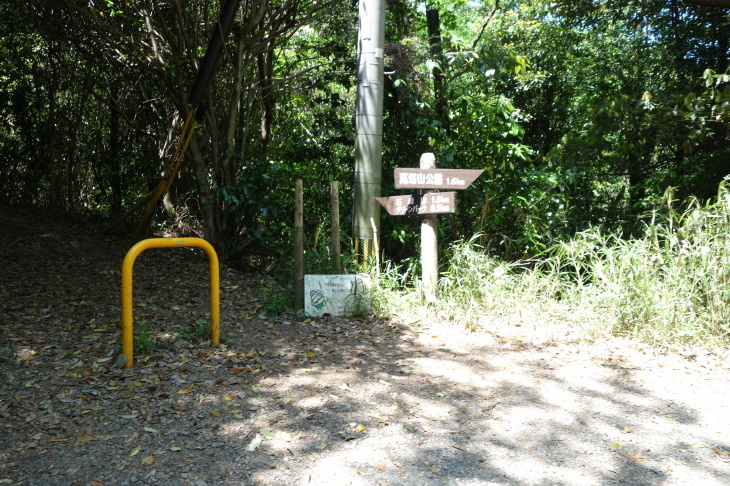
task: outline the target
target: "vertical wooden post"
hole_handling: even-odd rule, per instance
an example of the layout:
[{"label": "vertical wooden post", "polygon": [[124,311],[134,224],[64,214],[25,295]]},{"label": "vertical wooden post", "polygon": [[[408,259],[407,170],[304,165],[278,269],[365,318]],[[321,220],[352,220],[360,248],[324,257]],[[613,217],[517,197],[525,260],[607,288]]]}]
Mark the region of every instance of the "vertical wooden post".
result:
[{"label": "vertical wooden post", "polygon": [[295,185],[295,205],[294,228],[295,232],[294,255],[294,311],[304,310],[304,288],[303,239],[303,183],[301,179],[297,179]]},{"label": "vertical wooden post", "polygon": [[340,228],[339,205],[339,196],[338,181],[330,181],[331,199],[331,221],[332,254],[332,274],[341,274],[340,241]]},{"label": "vertical wooden post", "polygon": [[[422,281],[424,292],[424,297],[427,302],[435,302],[437,298],[438,266],[437,245],[437,214],[422,215],[421,234],[421,249]],[[425,153],[421,155],[420,164],[420,169],[434,169],[436,166],[435,161],[435,157],[433,153]]]},{"label": "vertical wooden post", "polygon": [[373,229],[373,233],[374,237],[373,239],[374,249],[375,260],[376,268],[375,266],[376,275],[380,277],[380,267],[379,248],[379,244],[377,227],[375,223],[373,218],[371,218],[371,225]]}]

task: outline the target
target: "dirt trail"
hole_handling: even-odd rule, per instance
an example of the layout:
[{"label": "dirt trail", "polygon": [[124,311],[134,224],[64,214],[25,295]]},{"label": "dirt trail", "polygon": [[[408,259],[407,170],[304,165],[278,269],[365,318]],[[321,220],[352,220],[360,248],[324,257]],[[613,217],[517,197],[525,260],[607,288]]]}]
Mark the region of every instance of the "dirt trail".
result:
[{"label": "dirt trail", "polygon": [[490,332],[467,333],[459,326],[421,320],[416,328],[394,320],[334,318],[300,319],[288,314],[273,318],[265,313],[266,294],[281,292],[264,277],[223,269],[221,276],[221,314],[228,345],[215,349],[194,334],[207,315],[207,263],[200,250],[147,250],[135,265],[135,318],[147,328],[149,347],[130,371],[112,366],[119,341],[119,268],[131,241],[74,231],[58,223],[34,225],[0,216],[0,344],[6,349],[0,361],[0,485],[430,485],[611,485],[615,484],[730,485],[730,373],[726,363],[703,354],[692,358],[658,355],[648,348],[619,339],[588,344],[538,341],[527,336],[501,337]]}]

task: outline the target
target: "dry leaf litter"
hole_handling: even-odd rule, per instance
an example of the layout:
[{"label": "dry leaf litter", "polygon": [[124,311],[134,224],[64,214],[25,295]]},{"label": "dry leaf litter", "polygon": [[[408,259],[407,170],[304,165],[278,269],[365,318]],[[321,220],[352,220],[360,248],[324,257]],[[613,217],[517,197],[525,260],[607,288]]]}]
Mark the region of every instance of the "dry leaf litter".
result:
[{"label": "dry leaf litter", "polygon": [[2,353],[0,367],[0,485],[404,485],[730,485],[730,373],[725,359],[701,351],[694,356],[660,355],[654,349],[618,339],[589,343],[483,330],[474,333],[436,319],[302,318],[290,314],[270,315],[266,310],[267,296],[282,291],[261,275],[224,269],[221,275],[221,316],[227,344],[213,349],[206,337],[189,333],[209,317],[207,262],[199,250],[147,250],[135,263],[134,314],[157,344],[137,355],[134,369],[120,369],[114,365],[121,340],[119,283],[121,262],[133,241],[70,229],[59,223],[31,224],[6,214],[0,221],[0,316]]}]

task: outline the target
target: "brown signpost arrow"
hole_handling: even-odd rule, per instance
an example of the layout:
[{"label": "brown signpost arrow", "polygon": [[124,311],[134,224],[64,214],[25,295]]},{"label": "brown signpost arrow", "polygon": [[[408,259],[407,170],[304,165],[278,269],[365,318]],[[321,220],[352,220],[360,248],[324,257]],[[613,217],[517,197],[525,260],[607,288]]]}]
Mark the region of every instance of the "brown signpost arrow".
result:
[{"label": "brown signpost arrow", "polygon": [[390,215],[418,215],[452,213],[456,211],[456,192],[440,192],[438,193],[428,193],[420,195],[406,195],[375,198]]},{"label": "brown signpost arrow", "polygon": [[455,169],[426,169],[404,168],[395,168],[395,189],[415,188],[420,189],[452,189],[462,190],[467,188],[482,174],[483,170]]}]

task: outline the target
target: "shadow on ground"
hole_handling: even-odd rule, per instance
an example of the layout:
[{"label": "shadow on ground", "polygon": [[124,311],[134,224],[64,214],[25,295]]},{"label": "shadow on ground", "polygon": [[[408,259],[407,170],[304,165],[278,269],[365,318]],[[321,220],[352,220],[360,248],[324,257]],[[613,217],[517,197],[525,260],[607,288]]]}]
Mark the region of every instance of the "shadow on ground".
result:
[{"label": "shadow on ground", "polygon": [[228,345],[213,349],[200,332],[209,317],[207,263],[199,249],[147,250],[135,263],[135,313],[140,349],[133,369],[121,370],[113,365],[119,343],[119,268],[131,241],[70,230],[59,224],[31,228],[17,221],[4,235],[0,252],[3,346],[0,411],[3,442],[0,446],[0,480],[5,484],[68,484],[321,485],[512,484],[517,485],[730,484],[728,411],[723,404],[728,390],[728,374],[686,369],[649,358],[637,363],[635,353],[622,348],[509,340],[484,332],[470,335],[435,320],[414,331],[394,320],[337,318],[308,319],[267,313],[267,303],[282,290],[265,277],[223,269],[221,276],[222,322]]}]

